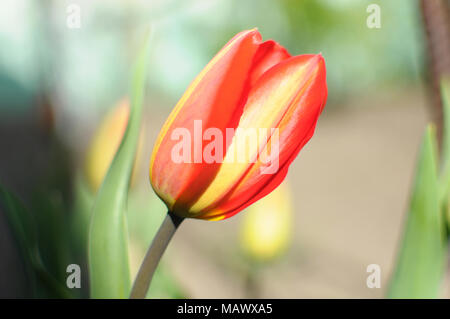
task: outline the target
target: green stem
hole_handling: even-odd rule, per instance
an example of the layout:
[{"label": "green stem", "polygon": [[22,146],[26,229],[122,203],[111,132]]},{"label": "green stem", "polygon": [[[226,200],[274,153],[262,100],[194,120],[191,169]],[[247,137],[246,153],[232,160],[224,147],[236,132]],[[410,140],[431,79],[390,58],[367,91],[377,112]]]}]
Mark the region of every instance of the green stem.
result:
[{"label": "green stem", "polygon": [[136,277],[130,296],[131,299],[141,299],[145,298],[155,271],[160,260],[170,241],[178,227],[184,219],[180,217],[176,216],[169,212],[162,223],[147,252],[143,262]]}]

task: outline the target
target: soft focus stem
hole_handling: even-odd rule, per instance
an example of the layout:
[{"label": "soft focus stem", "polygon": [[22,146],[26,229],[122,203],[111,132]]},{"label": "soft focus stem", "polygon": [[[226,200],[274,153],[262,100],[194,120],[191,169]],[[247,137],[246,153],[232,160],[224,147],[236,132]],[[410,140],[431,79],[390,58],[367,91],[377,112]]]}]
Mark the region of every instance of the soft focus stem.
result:
[{"label": "soft focus stem", "polygon": [[141,299],[145,298],[151,282],[153,275],[162,256],[178,227],[184,219],[180,217],[176,216],[169,212],[162,223],[147,252],[143,262],[136,277],[130,296],[133,299]]}]

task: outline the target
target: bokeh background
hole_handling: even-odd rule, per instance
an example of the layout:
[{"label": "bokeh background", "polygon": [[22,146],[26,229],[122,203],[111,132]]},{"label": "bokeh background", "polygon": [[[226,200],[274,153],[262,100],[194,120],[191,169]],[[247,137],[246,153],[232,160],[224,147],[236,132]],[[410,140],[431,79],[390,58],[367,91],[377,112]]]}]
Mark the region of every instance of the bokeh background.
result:
[{"label": "bokeh background", "polygon": [[[18,196],[33,214],[40,232],[38,239],[43,262],[56,277],[64,278],[66,264],[73,263],[82,265],[83,286],[79,295],[86,296],[88,285],[84,254],[88,220],[95,192],[85,171],[87,153],[97,128],[108,113],[128,95],[131,66],[145,29],[152,24],[152,40],[141,145],[128,205],[131,269],[135,273],[154,234],[165,214],[164,205],[155,197],[148,180],[148,163],[155,138],[165,119],[190,82],[225,43],[239,31],[257,26],[264,39],[274,39],[287,48],[292,55],[322,52],[326,62],[329,98],[315,135],[293,164],[288,175],[288,205],[276,205],[287,219],[276,236],[285,236],[276,256],[260,258],[246,248],[246,219],[251,214],[245,211],[225,221],[215,222],[188,220],[181,226],[164,257],[150,291],[150,297],[223,298],[257,297],[270,298],[383,298],[394,264],[406,210],[419,145],[426,123],[433,119],[433,93],[429,71],[429,50],[419,1],[307,0],[217,0],[87,1],[2,0],[0,14],[0,184]],[[0,214],[0,297],[24,297],[32,295],[15,237],[4,214]],[[369,289],[366,284],[368,264],[381,265],[381,289]],[[381,28],[368,28],[366,7],[374,2],[381,8]],[[67,23],[71,3],[81,7],[81,28],[68,28]],[[442,296],[449,295],[444,286]]]}]

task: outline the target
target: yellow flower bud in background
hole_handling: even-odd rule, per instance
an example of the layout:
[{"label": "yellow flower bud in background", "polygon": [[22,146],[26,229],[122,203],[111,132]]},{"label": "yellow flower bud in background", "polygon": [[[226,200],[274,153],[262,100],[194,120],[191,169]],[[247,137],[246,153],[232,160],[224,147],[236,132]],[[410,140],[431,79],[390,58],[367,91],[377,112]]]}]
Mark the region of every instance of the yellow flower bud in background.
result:
[{"label": "yellow flower bud in background", "polygon": [[[97,192],[100,187],[114,157],[119,147],[126,129],[129,117],[130,108],[128,99],[123,99],[111,110],[101,122],[94,135],[89,147],[84,168],[85,175],[87,179],[88,184],[93,192]],[[132,183],[136,175],[137,161],[142,145],[142,138],[140,138],[134,166],[133,170]]]},{"label": "yellow flower bud in background", "polygon": [[244,252],[251,258],[261,261],[268,261],[281,255],[286,249],[290,241],[292,229],[291,228],[293,216],[293,210],[290,189],[286,180],[276,189],[264,198],[250,206],[244,214],[244,218],[241,231],[241,245]]}]

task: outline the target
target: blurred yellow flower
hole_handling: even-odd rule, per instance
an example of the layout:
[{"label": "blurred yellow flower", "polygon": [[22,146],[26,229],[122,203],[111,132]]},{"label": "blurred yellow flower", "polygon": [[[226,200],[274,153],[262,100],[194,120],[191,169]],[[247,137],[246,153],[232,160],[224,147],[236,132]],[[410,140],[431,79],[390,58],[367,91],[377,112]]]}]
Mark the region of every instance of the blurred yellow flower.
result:
[{"label": "blurred yellow flower", "polygon": [[[84,170],[87,181],[92,191],[96,193],[102,183],[112,161],[119,147],[126,129],[129,117],[130,110],[129,101],[123,98],[106,116],[102,121],[96,131],[90,144],[87,154]],[[142,138],[140,138],[135,162],[133,170],[132,183],[136,175],[137,160],[142,146]]]},{"label": "blurred yellow flower", "polygon": [[288,183],[285,181],[276,189],[264,198],[249,207],[245,213],[241,233],[241,245],[245,253],[252,258],[261,261],[267,261],[281,255],[286,249],[290,241],[292,228],[293,210],[290,189]]}]

